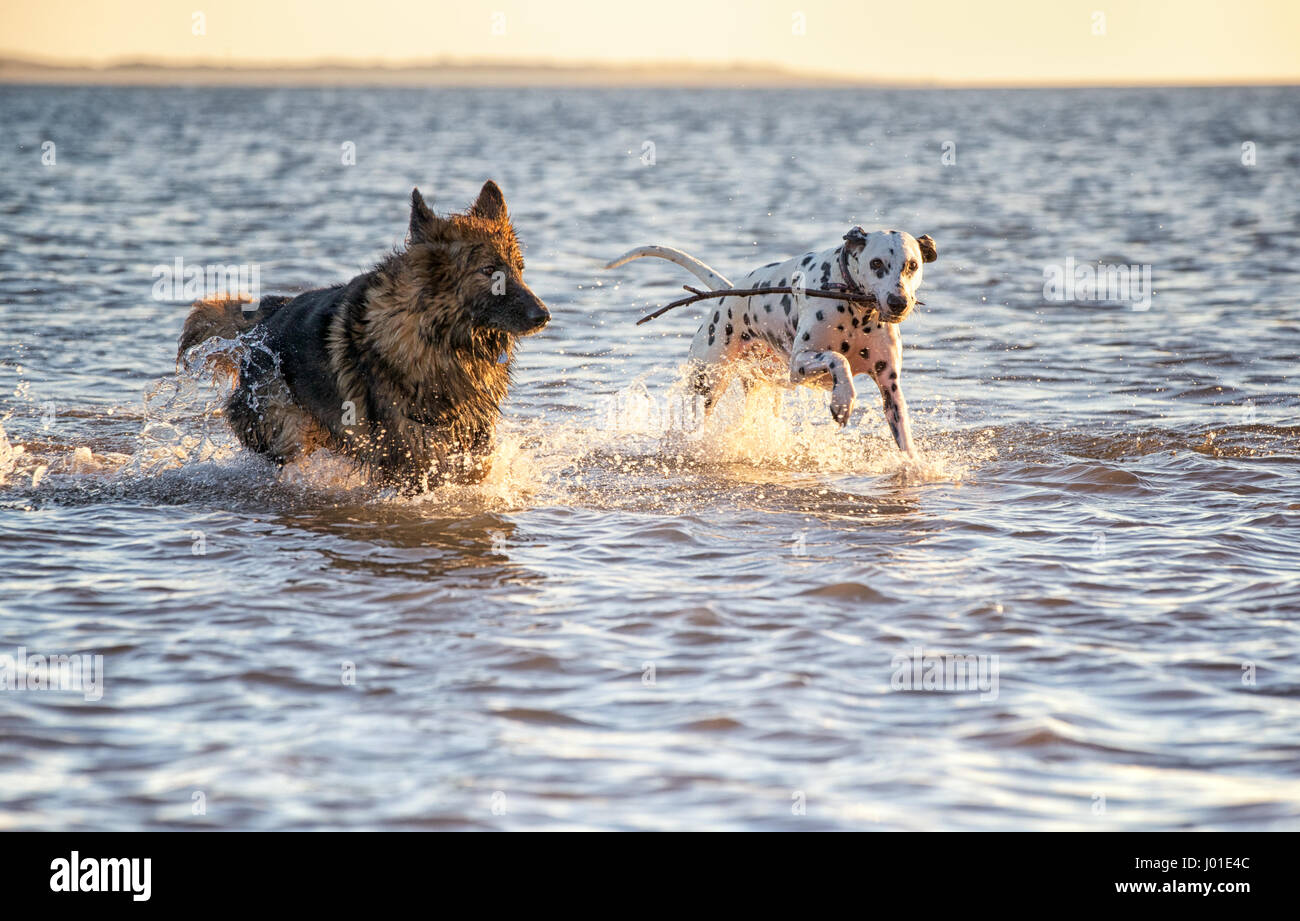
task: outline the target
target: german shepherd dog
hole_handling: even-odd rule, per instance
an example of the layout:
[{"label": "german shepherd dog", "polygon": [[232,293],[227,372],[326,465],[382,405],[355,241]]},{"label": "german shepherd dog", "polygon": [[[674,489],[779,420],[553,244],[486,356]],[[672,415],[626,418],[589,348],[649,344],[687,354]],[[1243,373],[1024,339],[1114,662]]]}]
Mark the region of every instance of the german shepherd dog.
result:
[{"label": "german shepherd dog", "polygon": [[213,353],[208,367],[233,376],[236,384],[225,404],[225,417],[242,444],[281,465],[324,447],[353,459],[377,482],[411,495],[445,482],[476,482],[486,476],[500,404],[507,393],[517,338],[542,330],[551,317],[546,306],[523,282],[524,259],[500,188],[489,180],[467,213],[435,216],[417,189],[412,192],[408,242],[369,271],[344,284],[308,291],[295,297],[267,295],[254,308],[248,298],[214,297],[195,302],[186,320],[179,340],[178,363],[192,347],[214,337],[239,340],[239,347]]}]

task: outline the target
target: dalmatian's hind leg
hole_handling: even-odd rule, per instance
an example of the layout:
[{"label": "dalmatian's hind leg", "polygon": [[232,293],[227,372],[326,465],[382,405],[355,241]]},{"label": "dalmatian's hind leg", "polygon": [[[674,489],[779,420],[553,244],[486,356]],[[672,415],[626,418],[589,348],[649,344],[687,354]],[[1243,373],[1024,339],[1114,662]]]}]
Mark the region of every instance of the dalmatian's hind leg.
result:
[{"label": "dalmatian's hind leg", "polygon": [[729,385],[742,345],[732,314],[732,309],[726,306],[732,299],[728,298],[723,301],[705,318],[695,336],[688,356],[687,371],[688,386],[693,393],[703,396],[706,415],[710,413]]},{"label": "dalmatian's hind leg", "polygon": [[764,374],[762,368],[752,364],[745,358],[746,367],[741,371],[745,397],[744,419],[760,420],[762,413],[766,413],[774,418],[780,418],[782,414],[784,388],[782,384],[773,381]]},{"label": "dalmatian's hind leg", "polygon": [[742,380],[745,392],[745,418],[758,418],[750,413],[766,411],[776,419],[782,416],[784,391],[793,387],[789,380],[787,359],[781,356],[768,344],[751,336],[742,355]]}]

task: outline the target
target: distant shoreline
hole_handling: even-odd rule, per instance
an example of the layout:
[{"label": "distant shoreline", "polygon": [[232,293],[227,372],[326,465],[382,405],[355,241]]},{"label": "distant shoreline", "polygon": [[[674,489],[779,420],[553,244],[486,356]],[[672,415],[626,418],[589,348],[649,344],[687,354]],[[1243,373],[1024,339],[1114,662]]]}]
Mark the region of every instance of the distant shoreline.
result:
[{"label": "distant shoreline", "polygon": [[1067,82],[1020,84],[1006,82],[950,83],[938,81],[888,81],[865,78],[846,78],[760,67],[707,68],[688,64],[627,65],[466,62],[446,62],[389,66],[327,62],[289,66],[197,64],[183,65],[136,61],[93,66],[69,65],[0,57],[0,84],[124,86],[318,87],[649,88],[752,88],[975,89],[1221,87],[1276,87],[1300,85],[1288,79],[1207,84],[1203,81],[1123,82]]},{"label": "distant shoreline", "polygon": [[452,62],[382,66],[328,62],[288,66],[212,64],[177,65],[147,62],[124,62],[96,67],[55,64],[0,57],[0,83],[29,83],[158,86],[278,86],[544,87],[653,86],[676,87],[808,87],[884,85],[862,80],[844,79],[784,71],[773,68],[708,68],[684,64],[611,66],[532,63]]}]

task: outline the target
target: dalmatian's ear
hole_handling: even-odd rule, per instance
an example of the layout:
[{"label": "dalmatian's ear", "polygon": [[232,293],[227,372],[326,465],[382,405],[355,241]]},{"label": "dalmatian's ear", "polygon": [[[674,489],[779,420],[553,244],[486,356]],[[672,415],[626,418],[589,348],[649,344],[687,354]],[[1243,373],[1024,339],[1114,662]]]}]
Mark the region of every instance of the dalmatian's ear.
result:
[{"label": "dalmatian's ear", "polygon": [[859,250],[865,246],[869,234],[860,226],[855,226],[848,232],[842,238],[849,243],[851,247],[855,247]]},{"label": "dalmatian's ear", "polygon": [[937,247],[934,239],[927,234],[920,236],[917,240],[924,263],[930,263],[937,260]]}]

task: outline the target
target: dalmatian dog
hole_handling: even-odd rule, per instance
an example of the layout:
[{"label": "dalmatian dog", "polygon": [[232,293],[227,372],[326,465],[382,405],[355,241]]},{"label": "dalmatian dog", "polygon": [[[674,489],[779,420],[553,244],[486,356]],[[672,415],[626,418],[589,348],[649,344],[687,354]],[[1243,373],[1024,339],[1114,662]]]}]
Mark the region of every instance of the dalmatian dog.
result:
[{"label": "dalmatian dog", "polygon": [[[831,390],[830,414],[842,428],[848,421],[857,396],[853,376],[869,374],[882,394],[884,413],[900,451],[915,457],[906,402],[900,387],[902,344],[898,325],[914,307],[924,265],[937,259],[936,243],[928,234],[917,238],[901,231],[867,231],[854,226],[838,246],[762,266],[739,279],[735,285],[695,257],[665,246],[645,246],[630,250],[605,266],[612,269],[644,256],[666,259],[690,271],[711,290],[794,286],[797,292],[731,297],[701,303],[710,306],[689,350],[688,369],[692,389],[704,396],[707,413],[726,390],[736,369],[743,366],[746,380],[766,380],[785,386],[807,384]],[[874,295],[875,304],[812,297],[802,292],[816,289]]]}]

